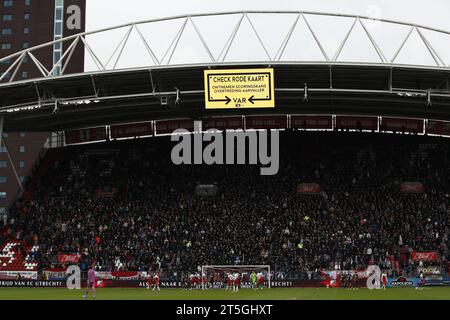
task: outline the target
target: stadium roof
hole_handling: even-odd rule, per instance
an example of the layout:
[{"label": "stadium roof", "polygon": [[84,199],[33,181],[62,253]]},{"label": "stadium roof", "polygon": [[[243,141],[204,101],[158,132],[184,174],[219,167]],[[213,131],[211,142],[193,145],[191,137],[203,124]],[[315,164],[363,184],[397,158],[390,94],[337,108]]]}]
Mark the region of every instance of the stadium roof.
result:
[{"label": "stadium roof", "polygon": [[[449,64],[450,32],[403,22],[348,15],[310,12],[266,11],[246,11],[191,15],[137,22],[92,32],[83,33],[23,50],[0,60],[10,60],[10,82],[0,85],[0,114],[5,117],[5,131],[55,131],[115,123],[179,117],[199,118],[209,114],[284,113],[330,113],[386,115],[450,120],[450,69]],[[269,111],[251,110],[204,111],[203,70],[208,68],[269,67],[275,68],[277,108]],[[55,70],[60,69],[63,75],[76,46],[84,46],[88,62],[85,73],[80,74],[55,76]],[[39,50],[63,41],[68,50],[48,71],[37,58]],[[27,55],[42,74],[42,78],[15,82],[17,71]],[[230,33],[223,32],[211,35],[206,32],[218,23],[229,25]],[[342,19],[339,23],[329,23],[331,30],[320,29],[317,19]],[[288,52],[307,52],[314,47],[318,55],[304,56],[291,56]],[[161,48],[163,41],[152,42],[156,34],[166,39],[168,46]],[[274,17],[287,22],[284,29],[271,21]],[[338,38],[336,51],[330,50],[330,38]],[[419,51],[420,45],[429,59],[421,61]],[[298,37],[301,26],[309,37]],[[394,39],[389,35],[396,32],[401,36]],[[178,104],[174,103],[177,94],[182,101]],[[272,30],[263,29],[261,22],[269,26]],[[415,35],[418,42],[410,47]],[[118,39],[116,43],[110,43],[112,38]],[[337,25],[344,26],[340,33]],[[167,23],[176,25],[170,29]],[[239,38],[244,39],[244,43],[239,43]],[[98,70],[89,70],[94,65]]]}]

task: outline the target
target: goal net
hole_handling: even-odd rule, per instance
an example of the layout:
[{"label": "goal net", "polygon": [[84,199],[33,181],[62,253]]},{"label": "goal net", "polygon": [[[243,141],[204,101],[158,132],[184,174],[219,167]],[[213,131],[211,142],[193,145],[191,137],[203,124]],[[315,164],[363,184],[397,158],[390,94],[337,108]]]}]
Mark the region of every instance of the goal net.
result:
[{"label": "goal net", "polygon": [[201,267],[202,285],[203,289],[210,289],[225,288],[227,282],[228,274],[233,275],[237,273],[239,276],[239,283],[241,288],[252,288],[253,286],[251,279],[252,272],[263,275],[264,279],[264,287],[270,288],[271,274],[269,265],[206,265]]}]

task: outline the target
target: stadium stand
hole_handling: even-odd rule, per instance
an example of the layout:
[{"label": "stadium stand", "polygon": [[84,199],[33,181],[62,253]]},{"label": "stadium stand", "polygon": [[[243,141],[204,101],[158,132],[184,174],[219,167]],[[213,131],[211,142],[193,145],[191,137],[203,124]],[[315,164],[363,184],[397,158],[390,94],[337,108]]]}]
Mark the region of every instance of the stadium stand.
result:
[{"label": "stadium stand", "polygon": [[[276,270],[303,276],[318,269],[364,269],[370,264],[376,264],[399,273],[416,273],[411,251],[438,251],[441,266],[449,266],[449,206],[450,148],[449,140],[444,138],[363,133],[325,132],[284,132],[281,136],[280,172],[275,176],[260,176],[258,166],[176,166],[170,163],[170,143],[167,137],[121,141],[56,149],[48,153],[35,178],[28,181],[25,196],[18,200],[9,211],[8,222],[0,231],[0,270],[10,270],[14,267],[27,270],[61,267],[57,254],[80,254],[82,267],[94,261],[98,270],[196,270],[198,266],[209,264],[270,264]],[[195,187],[201,184],[215,184],[218,188],[217,196],[209,197],[195,196]],[[423,183],[425,192],[402,194],[400,184],[413,181]],[[299,183],[317,183],[321,188],[314,194],[296,193]],[[14,264],[4,266],[10,250],[16,251]]]}]

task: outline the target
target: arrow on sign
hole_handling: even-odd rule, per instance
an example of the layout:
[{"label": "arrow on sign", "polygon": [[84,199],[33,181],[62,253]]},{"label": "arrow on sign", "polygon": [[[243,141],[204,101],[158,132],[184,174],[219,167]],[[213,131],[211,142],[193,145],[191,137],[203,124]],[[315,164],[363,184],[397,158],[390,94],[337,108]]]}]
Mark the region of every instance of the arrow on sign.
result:
[{"label": "arrow on sign", "polygon": [[264,98],[262,99],[254,98],[254,95],[253,95],[249,98],[249,102],[253,104],[254,104],[254,101],[263,101],[270,100],[270,98]]},{"label": "arrow on sign", "polygon": [[214,100],[210,98],[210,101],[215,102],[226,102],[225,104],[227,105],[232,101],[231,98],[230,98],[227,96],[224,97],[227,99],[218,100]]}]

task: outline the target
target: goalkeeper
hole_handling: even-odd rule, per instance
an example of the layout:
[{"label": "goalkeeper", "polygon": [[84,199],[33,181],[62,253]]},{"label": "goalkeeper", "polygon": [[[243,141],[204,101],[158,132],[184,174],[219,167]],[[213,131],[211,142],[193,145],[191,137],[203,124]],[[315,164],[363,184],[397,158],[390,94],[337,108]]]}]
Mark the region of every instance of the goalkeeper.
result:
[{"label": "goalkeeper", "polygon": [[252,288],[255,289],[257,288],[257,276],[255,272],[256,271],[252,271],[252,272],[250,276],[251,284],[252,284]]}]

